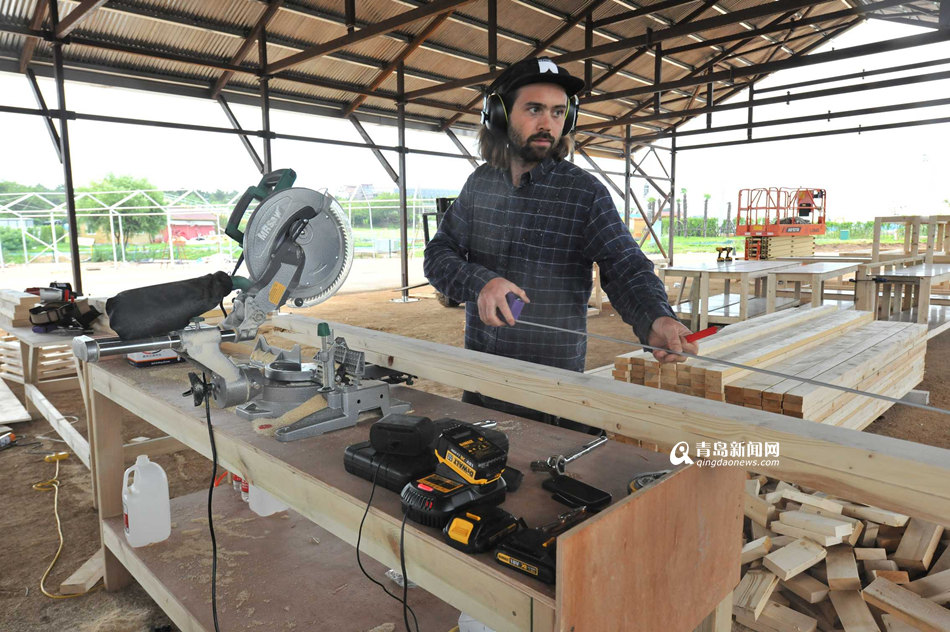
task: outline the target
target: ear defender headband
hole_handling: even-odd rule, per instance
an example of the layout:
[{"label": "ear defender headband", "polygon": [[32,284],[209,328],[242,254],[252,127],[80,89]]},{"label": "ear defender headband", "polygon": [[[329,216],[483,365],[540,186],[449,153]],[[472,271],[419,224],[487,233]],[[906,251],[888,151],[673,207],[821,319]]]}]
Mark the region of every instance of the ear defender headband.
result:
[{"label": "ear defender headband", "polygon": [[[509,114],[508,109],[511,104],[506,102],[507,90],[494,87],[494,83],[484,98],[481,114],[481,123],[493,133],[500,136],[507,136]],[[567,108],[565,112],[562,136],[574,132],[578,116],[578,98],[575,94],[568,98]]]}]

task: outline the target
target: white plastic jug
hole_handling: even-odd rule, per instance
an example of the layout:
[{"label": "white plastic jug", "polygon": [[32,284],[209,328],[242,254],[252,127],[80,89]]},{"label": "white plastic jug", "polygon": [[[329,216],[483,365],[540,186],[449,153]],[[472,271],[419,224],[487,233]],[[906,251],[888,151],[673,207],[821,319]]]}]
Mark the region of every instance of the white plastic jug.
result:
[{"label": "white plastic jug", "polygon": [[268,516],[281,511],[288,509],[288,506],[263,489],[253,485],[249,485],[249,508],[260,516]]},{"label": "white plastic jug", "polygon": [[[171,529],[169,491],[167,477],[161,466],[150,461],[146,455],[139,455],[134,465],[124,472],[122,493],[125,535],[130,546],[139,547],[168,539]],[[130,486],[130,474],[135,474]]]}]

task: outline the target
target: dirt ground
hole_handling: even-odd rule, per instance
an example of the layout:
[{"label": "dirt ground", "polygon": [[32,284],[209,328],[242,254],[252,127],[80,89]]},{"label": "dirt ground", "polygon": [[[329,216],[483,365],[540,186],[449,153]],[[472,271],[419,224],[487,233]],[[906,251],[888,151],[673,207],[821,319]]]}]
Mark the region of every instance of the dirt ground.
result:
[{"label": "dirt ground", "polygon": [[[52,477],[54,466],[43,461],[43,454],[64,448],[44,419],[17,425],[16,430],[25,445],[0,451],[3,510],[0,514],[0,529],[6,545],[0,573],[0,630],[7,632],[63,631],[96,632],[176,631],[160,609],[137,584],[116,594],[99,590],[77,599],[53,600],[41,595],[37,582],[55,554],[57,543],[52,494],[32,490],[31,484]],[[312,316],[457,346],[462,345],[464,310],[443,308],[432,297],[406,304],[389,302],[397,294],[385,291],[339,295],[308,311]],[[75,456],[61,463],[59,508],[65,539],[64,550],[46,585],[52,592],[98,548],[99,537],[87,470]],[[897,405],[867,429],[872,432],[950,449],[950,417]],[[195,453],[185,452],[156,458],[168,474],[172,497],[207,488],[211,463]],[[930,391],[933,406],[950,409],[950,366],[946,361],[950,338],[945,333],[929,342],[926,379],[918,388]],[[589,321],[590,332],[626,339],[634,337],[630,328],[609,308]],[[588,369],[610,364],[615,356],[631,349],[592,338],[588,355]],[[76,428],[85,435],[86,425],[80,394],[66,392],[50,398],[62,413],[76,417]],[[124,427],[126,441],[138,436],[158,436],[153,427],[129,415]],[[459,396],[459,390],[423,382],[419,386],[446,396]],[[422,288],[418,295],[431,294],[431,288]],[[15,393],[22,399],[22,390],[12,384]]]}]

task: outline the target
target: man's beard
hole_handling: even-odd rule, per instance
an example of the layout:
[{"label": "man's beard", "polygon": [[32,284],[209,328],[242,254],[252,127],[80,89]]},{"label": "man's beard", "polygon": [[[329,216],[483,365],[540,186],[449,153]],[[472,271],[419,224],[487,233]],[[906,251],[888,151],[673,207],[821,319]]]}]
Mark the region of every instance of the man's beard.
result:
[{"label": "man's beard", "polygon": [[[513,129],[509,129],[509,151],[513,156],[517,156],[527,163],[537,163],[554,154],[556,143],[556,139],[551,135],[545,132],[538,133],[529,137],[525,140]],[[547,147],[531,145],[534,140],[549,140],[551,142]]]}]

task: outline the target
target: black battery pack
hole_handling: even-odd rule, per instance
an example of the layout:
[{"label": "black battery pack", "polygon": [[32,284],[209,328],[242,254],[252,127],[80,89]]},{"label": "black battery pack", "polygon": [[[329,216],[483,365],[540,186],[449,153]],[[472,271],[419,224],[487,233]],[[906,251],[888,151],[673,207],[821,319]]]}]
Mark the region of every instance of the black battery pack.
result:
[{"label": "black battery pack", "polygon": [[454,548],[470,554],[484,553],[512,534],[524,527],[524,521],[497,506],[478,505],[459,511],[451,516],[443,531],[444,539]]},{"label": "black battery pack", "polygon": [[430,418],[426,417],[394,413],[390,413],[373,424],[370,429],[370,443],[378,453],[408,456],[416,456],[432,450],[431,445],[436,437],[436,429]]},{"label": "black battery pack", "polygon": [[550,535],[539,529],[535,528],[517,532],[500,543],[495,553],[495,558],[498,563],[535,578],[547,584],[554,584],[556,580],[556,536]]},{"label": "black battery pack", "polygon": [[381,454],[372,447],[369,440],[348,446],[344,453],[344,466],[346,471],[366,480],[372,481],[375,473],[377,485],[398,493],[410,482],[432,473],[436,467],[435,454],[430,452],[419,456],[411,457],[388,454]]}]

